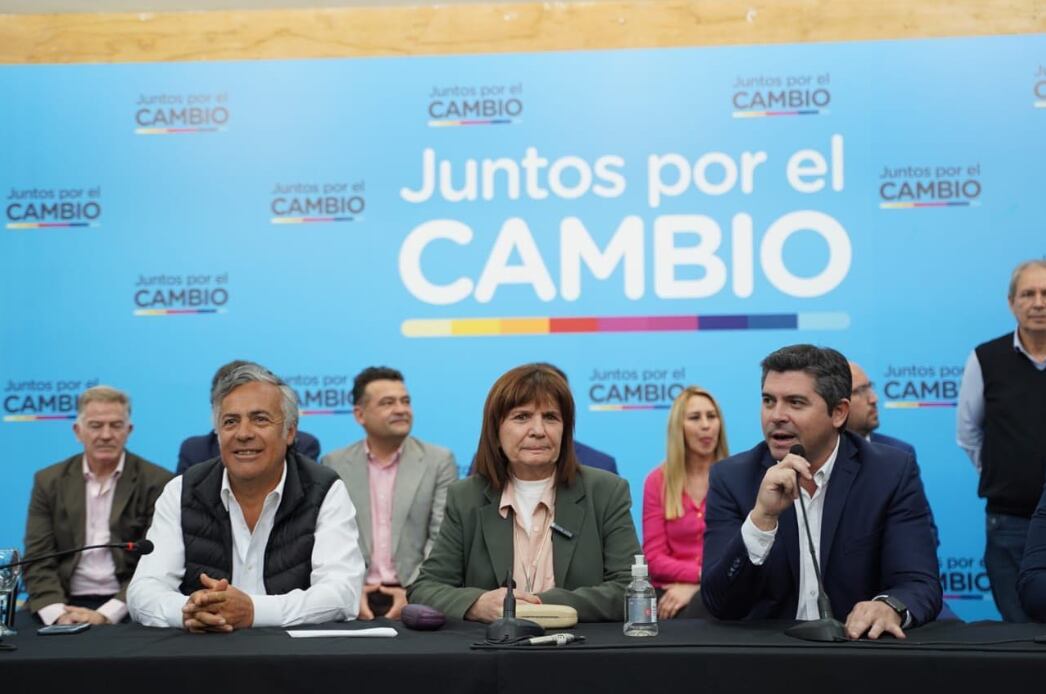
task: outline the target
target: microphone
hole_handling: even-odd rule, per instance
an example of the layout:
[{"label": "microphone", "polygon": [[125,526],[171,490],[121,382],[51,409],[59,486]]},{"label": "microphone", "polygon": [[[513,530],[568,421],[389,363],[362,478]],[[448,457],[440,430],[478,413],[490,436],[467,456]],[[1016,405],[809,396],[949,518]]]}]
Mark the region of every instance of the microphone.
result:
[{"label": "microphone", "polygon": [[121,542],[84,546],[27,558],[20,561],[0,566],[0,570],[18,567],[34,563],[39,561],[61,557],[93,549],[120,549],[141,555],[150,554],[154,549],[154,543],[146,539],[136,542]]},{"label": "microphone", "polygon": [[525,642],[530,645],[551,645],[560,646],[575,642],[580,642],[585,640],[585,636],[571,633],[557,633],[548,635],[529,638]]},{"label": "microphone", "polygon": [[[802,512],[804,526],[808,542],[808,547],[813,563],[818,589],[818,596],[817,600],[819,619],[801,622],[787,629],[785,633],[790,636],[804,640],[820,642],[837,642],[846,641],[843,625],[834,618],[829,600],[825,592],[817,555],[815,550],[801,489],[798,495]],[[789,453],[805,458],[806,454],[805,448],[800,444],[795,444],[790,448]],[[797,471],[796,476],[797,485],[799,482],[799,476]]]},{"label": "microphone", "polygon": [[[545,634],[544,628],[535,622],[515,617],[516,603],[514,592],[515,584],[513,577],[514,554],[510,560],[509,567],[505,582],[506,593],[503,605],[503,616],[488,625],[486,632],[486,643],[506,643],[515,642],[528,637],[541,636]],[[508,520],[510,524],[510,534],[514,523],[514,514],[510,506],[508,513]]]}]

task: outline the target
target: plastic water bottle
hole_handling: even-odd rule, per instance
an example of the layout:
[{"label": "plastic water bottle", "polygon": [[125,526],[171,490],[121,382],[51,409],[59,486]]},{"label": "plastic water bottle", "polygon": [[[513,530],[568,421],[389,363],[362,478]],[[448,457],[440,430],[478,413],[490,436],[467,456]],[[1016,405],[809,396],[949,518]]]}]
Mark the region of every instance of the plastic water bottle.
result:
[{"label": "plastic water bottle", "polygon": [[625,620],[622,632],[627,636],[639,637],[656,636],[659,631],[657,620],[657,600],[655,590],[648,578],[648,569],[646,565],[644,555],[635,555],[635,563],[631,568],[632,580],[626,591],[625,598]]}]

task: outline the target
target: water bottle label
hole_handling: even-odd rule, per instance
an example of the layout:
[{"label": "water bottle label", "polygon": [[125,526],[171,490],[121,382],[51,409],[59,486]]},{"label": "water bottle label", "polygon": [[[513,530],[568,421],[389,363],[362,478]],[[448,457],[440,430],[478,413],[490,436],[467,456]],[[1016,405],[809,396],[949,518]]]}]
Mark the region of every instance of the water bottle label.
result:
[{"label": "water bottle label", "polygon": [[657,623],[656,598],[631,598],[628,602],[628,609],[627,622],[634,623]]}]

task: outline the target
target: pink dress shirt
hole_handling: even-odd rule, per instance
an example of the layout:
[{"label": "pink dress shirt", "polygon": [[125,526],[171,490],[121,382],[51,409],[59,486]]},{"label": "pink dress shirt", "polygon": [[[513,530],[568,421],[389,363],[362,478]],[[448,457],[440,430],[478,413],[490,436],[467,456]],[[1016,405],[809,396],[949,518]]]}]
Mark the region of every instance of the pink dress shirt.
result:
[{"label": "pink dress shirt", "polygon": [[398,465],[402,451],[402,447],[386,460],[380,460],[373,455],[365,441],[364,446],[367,454],[370,497],[372,537],[370,563],[365,581],[368,584],[379,584],[394,585],[400,583],[393,559],[392,536],[393,497]]},{"label": "pink dress shirt", "polygon": [[[111,542],[110,519],[115,488],[124,468],[125,453],[112,474],[100,480],[90,469],[85,456],[81,459],[86,490],[85,539],[85,545],[105,544]],[[110,548],[83,551],[70,579],[70,595],[110,595],[119,592],[120,585],[115,576],[115,565]],[[96,610],[114,624],[126,617],[128,611],[125,603],[112,598]],[[54,603],[39,610],[38,614],[45,624],[52,624],[65,612],[66,604]]]},{"label": "pink dress shirt", "polygon": [[514,556],[513,577],[517,588],[525,592],[535,594],[543,592],[555,587],[555,582],[552,549],[551,526],[554,519],[554,477],[550,477],[533,512],[530,532],[526,530],[512,480],[508,481],[503,489],[499,504],[499,514],[507,519],[509,506],[513,509],[514,524],[513,531],[513,550]]},{"label": "pink dress shirt", "polygon": [[649,569],[651,581],[655,587],[661,588],[672,583],[700,583],[703,552],[703,538],[705,530],[705,499],[698,506],[683,489],[683,516],[670,521],[665,519],[663,499],[664,474],[662,464],[649,474],[644,484],[643,507],[643,549]]}]

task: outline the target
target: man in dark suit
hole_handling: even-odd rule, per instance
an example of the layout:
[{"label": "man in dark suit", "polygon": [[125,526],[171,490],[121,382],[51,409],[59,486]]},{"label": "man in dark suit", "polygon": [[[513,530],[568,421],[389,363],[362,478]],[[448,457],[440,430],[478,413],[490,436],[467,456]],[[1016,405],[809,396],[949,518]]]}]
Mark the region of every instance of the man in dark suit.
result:
[{"label": "man in dark suit", "polygon": [[1022,608],[1032,621],[1046,622],[1046,487],[1030,521],[1020,572],[1016,588]]},{"label": "man in dark suit", "polygon": [[[106,386],[96,386],[79,395],[74,433],[83,446],[83,452],[42,470],[35,475],[26,528],[25,544],[27,556],[37,556],[88,545],[142,540],[150,524],[155,502],[172,474],[124,449],[133,426],[130,420],[130,400],[125,393]],[[85,622],[100,624],[120,622],[127,614],[125,593],[137,563],[137,557],[119,549],[97,549],[27,565],[24,577],[29,596],[29,607],[46,624],[67,624]]]},{"label": "man in dark suit", "polygon": [[880,424],[879,415],[877,408],[878,399],[874,386],[861,366],[851,360],[849,364],[852,380],[849,415],[846,425],[847,429],[873,443],[894,447],[912,455],[916,459],[916,453],[913,446],[899,439],[876,432]]},{"label": "man in dark suit", "polygon": [[[931,621],[940,610],[942,597],[929,508],[913,457],[899,450],[871,444],[844,430],[853,382],[846,359],[837,350],[797,344],[777,351],[763,360],[762,424],[765,442],[714,466],[710,476],[702,588],[702,599],[712,614],[720,619],[817,618],[817,584],[812,560],[796,506],[802,494],[826,591],[834,612],[845,617],[848,638],[877,637],[885,631],[903,639],[904,629]],[[805,455],[789,452],[797,443],[805,448]]]},{"label": "man in dark suit", "polygon": [[[179,450],[176,474],[180,474],[193,465],[220,457],[218,438],[216,432],[212,431],[204,435],[187,437],[182,443]],[[313,460],[319,460],[320,454],[320,444],[317,438],[305,432],[298,431],[291,448],[296,451]],[[218,382],[226,375],[239,366],[249,363],[243,360],[234,360],[220,367],[212,378],[211,390],[212,396]]]}]

